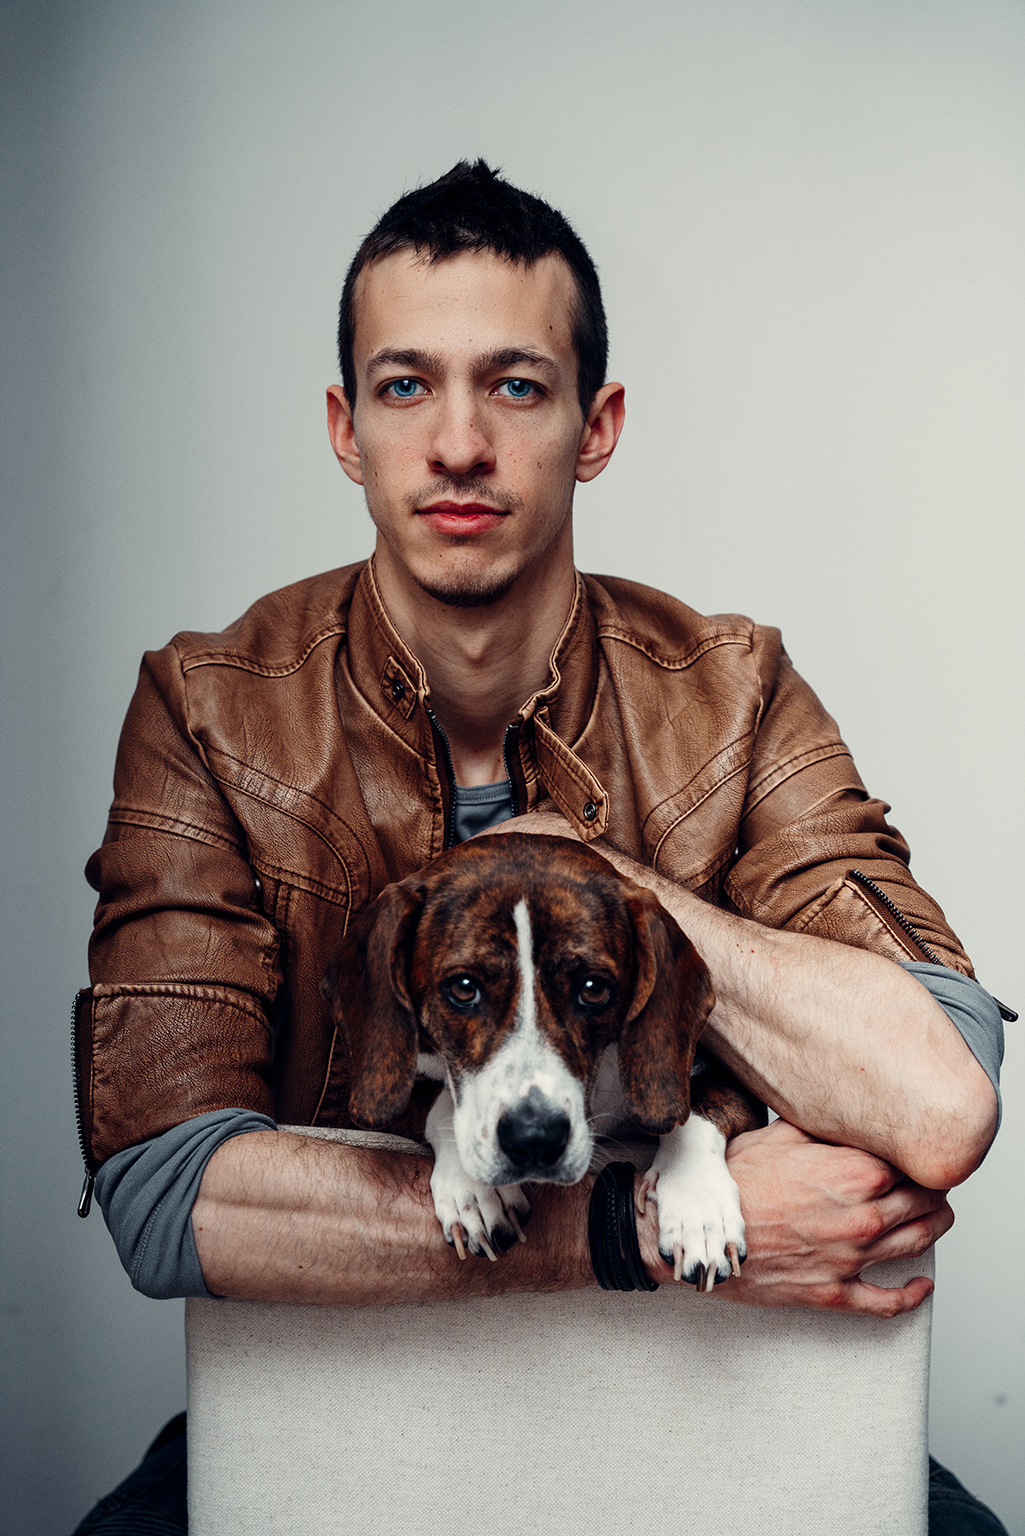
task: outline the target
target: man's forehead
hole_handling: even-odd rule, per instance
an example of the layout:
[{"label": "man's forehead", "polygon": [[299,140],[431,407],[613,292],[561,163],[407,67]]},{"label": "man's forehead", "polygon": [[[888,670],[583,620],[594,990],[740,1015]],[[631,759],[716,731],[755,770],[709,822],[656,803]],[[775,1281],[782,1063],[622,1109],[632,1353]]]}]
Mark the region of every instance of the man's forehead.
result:
[{"label": "man's forehead", "polygon": [[402,250],[371,262],[360,275],[355,294],[356,351],[365,357],[385,347],[415,347],[428,333],[436,340],[448,336],[455,345],[475,332],[492,339],[505,330],[513,340],[557,351],[572,350],[572,316],[576,293],[574,277],[561,255],[548,255],[531,264],[508,260],[492,251],[462,252],[433,261],[410,250]]}]

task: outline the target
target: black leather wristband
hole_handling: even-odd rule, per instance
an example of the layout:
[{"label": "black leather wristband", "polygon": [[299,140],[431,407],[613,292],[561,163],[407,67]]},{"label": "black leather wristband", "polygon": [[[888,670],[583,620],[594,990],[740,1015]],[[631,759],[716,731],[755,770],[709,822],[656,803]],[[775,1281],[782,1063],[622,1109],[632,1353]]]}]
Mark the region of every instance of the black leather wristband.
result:
[{"label": "black leather wristband", "polygon": [[590,1198],[588,1224],[590,1255],[596,1279],[603,1289],[654,1291],[659,1283],[649,1278],[641,1260],[633,1196],[634,1169],[630,1163],[618,1162],[607,1165],[597,1177]]},{"label": "black leather wristband", "polygon": [[599,1174],[591,1191],[588,1212],[588,1238],[592,1268],[599,1286],[603,1289],[608,1290],[616,1288],[609,1276],[605,1258],[605,1241],[604,1234],[606,1189]]}]

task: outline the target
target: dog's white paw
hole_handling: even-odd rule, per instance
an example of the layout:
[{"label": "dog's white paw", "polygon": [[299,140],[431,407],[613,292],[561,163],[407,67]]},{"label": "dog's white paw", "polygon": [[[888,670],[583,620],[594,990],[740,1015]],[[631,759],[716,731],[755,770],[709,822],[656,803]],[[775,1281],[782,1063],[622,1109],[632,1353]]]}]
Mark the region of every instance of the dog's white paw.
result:
[{"label": "dog's white paw", "polygon": [[485,1256],[494,1261],[517,1241],[526,1241],[523,1226],[530,1214],[530,1205],[520,1185],[488,1186],[471,1179],[458,1167],[444,1167],[437,1162],[430,1181],[436,1214],[442,1226],[446,1241],[464,1258],[467,1249],[476,1256]]},{"label": "dog's white paw", "polygon": [[[659,1225],[659,1251],[664,1261],[673,1268],[675,1281],[682,1279],[706,1292],[738,1271],[747,1254],[738,1188],[728,1171],[722,1153],[723,1139],[714,1128],[692,1116],[687,1125],[664,1138],[658,1156],[639,1189],[638,1202],[642,1210],[649,1199],[657,1205]],[[680,1139],[676,1145],[665,1146],[675,1137]]]}]

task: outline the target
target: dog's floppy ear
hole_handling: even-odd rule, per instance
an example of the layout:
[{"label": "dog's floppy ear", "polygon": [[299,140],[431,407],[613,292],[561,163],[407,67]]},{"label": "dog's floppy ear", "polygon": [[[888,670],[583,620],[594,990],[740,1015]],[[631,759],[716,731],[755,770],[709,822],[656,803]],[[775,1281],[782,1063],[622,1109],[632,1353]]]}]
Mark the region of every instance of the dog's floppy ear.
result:
[{"label": "dog's floppy ear", "polygon": [[618,1051],[621,1086],[629,1113],[645,1131],[660,1136],[686,1120],[690,1109],[690,1076],[696,1044],[715,1001],[708,968],[674,919],[648,890],[632,884],[625,901],[635,935],[635,991],[621,1031]]},{"label": "dog's floppy ear", "polygon": [[416,880],[388,886],[371,906],[353,920],[320,985],[345,1038],[350,1056],[350,1114],[357,1125],[379,1129],[392,1124],[407,1108],[415,1079],[419,1029],[408,987],[409,951],[423,905],[425,890]]}]

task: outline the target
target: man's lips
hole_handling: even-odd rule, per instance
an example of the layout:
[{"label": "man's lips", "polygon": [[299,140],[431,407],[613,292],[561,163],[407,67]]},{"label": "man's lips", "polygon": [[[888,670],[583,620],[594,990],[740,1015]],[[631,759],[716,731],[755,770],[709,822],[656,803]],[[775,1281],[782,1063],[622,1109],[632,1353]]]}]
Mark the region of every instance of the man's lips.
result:
[{"label": "man's lips", "polygon": [[438,501],[417,509],[416,515],[428,522],[435,531],[443,534],[467,537],[485,532],[499,524],[509,514],[487,504],[474,502],[462,503]]}]

